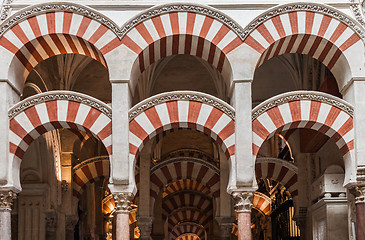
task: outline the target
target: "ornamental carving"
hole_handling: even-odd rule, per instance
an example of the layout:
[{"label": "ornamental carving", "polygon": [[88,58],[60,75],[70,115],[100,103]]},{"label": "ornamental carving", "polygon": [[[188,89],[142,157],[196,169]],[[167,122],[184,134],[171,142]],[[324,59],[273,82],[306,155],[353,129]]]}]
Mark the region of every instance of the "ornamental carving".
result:
[{"label": "ornamental carving", "polygon": [[252,207],[253,192],[233,192],[232,195],[235,211],[236,209],[238,212],[243,211],[251,211]]},{"label": "ornamental carving", "polygon": [[129,111],[129,121],[131,121],[140,114],[146,110],[152,107],[166,102],[173,101],[193,101],[200,102],[205,104],[210,105],[220,110],[230,117],[233,121],[235,117],[235,112],[233,108],[228,104],[221,100],[212,96],[202,93],[195,92],[191,91],[183,91],[181,92],[173,92],[163,93],[152,97],[145,100],[138,104]]},{"label": "ornamental carving", "polygon": [[10,120],[20,113],[27,109],[38,104],[50,101],[57,100],[62,100],[73,101],[81,103],[87,105],[96,109],[103,113],[111,119],[112,117],[112,112],[111,108],[104,103],[96,99],[86,95],[74,92],[68,91],[52,91],[43,93],[32,96],[20,102],[11,108],[8,112],[8,116]]},{"label": "ornamental carving", "polygon": [[129,211],[132,209],[131,205],[133,198],[133,194],[131,193],[115,193],[113,195],[115,202],[115,207],[116,211]]},{"label": "ornamental carving", "polygon": [[275,107],[292,101],[307,100],[322,102],[336,107],[342,110],[348,114],[353,118],[354,110],[351,105],[340,99],[335,98],[319,92],[309,91],[298,91],[279,95],[268,100],[254,108],[252,114],[252,122],[262,114],[270,109]]},{"label": "ornamental carving", "polygon": [[365,201],[365,186],[360,186],[356,185],[358,186],[354,186],[350,188],[349,189],[350,193],[355,197],[355,203],[364,203]]},{"label": "ornamental carving", "polygon": [[363,5],[364,1],[352,0],[350,0],[351,4],[350,3],[350,7],[357,21],[363,26],[365,26],[364,16],[364,12]]},{"label": "ornamental carving", "polygon": [[0,210],[8,210],[10,211],[12,207],[13,202],[16,197],[16,193],[15,193],[12,191],[6,191],[4,192],[0,192]]},{"label": "ornamental carving", "polygon": [[46,223],[46,231],[49,232],[55,232],[57,228],[57,214],[54,212],[48,212],[45,217]]},{"label": "ornamental carving", "polygon": [[67,215],[66,218],[65,227],[67,231],[74,231],[76,225],[78,221],[78,217],[73,215]]}]

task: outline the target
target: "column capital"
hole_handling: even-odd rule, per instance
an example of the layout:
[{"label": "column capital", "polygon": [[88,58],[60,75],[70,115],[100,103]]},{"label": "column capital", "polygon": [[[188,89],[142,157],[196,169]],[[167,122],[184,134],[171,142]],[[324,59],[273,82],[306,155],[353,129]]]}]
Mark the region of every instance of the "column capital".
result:
[{"label": "column capital", "polygon": [[56,232],[57,226],[57,214],[54,212],[47,212],[45,217],[46,223],[46,231],[49,232],[53,233]]},{"label": "column capital", "polygon": [[349,188],[349,192],[355,197],[355,204],[360,203],[365,203],[365,185],[355,185]]},{"label": "column capital", "polygon": [[74,231],[74,229],[78,221],[78,217],[74,215],[68,215],[67,214],[66,219],[65,227],[67,231]]},{"label": "column capital", "polygon": [[130,211],[132,207],[131,206],[132,200],[133,202],[133,197],[134,197],[132,193],[113,193],[113,195],[115,202],[115,208],[117,212],[120,211]]},{"label": "column capital", "polygon": [[0,211],[6,210],[11,211],[11,210],[13,203],[13,202],[16,197],[16,193],[12,191],[0,191]]},{"label": "column capital", "polygon": [[231,235],[232,230],[233,226],[233,221],[234,223],[235,219],[234,217],[216,217],[215,219],[218,225],[219,233],[219,237],[224,238],[229,238]]},{"label": "column capital", "polygon": [[231,195],[233,199],[233,201],[234,207],[237,212],[251,212],[252,206],[253,192],[249,191],[244,191],[246,192],[233,192]]},{"label": "column capital", "polygon": [[137,223],[140,233],[140,238],[143,239],[150,239],[150,235],[152,231],[152,228],[153,218],[148,216],[138,216],[137,219]]}]

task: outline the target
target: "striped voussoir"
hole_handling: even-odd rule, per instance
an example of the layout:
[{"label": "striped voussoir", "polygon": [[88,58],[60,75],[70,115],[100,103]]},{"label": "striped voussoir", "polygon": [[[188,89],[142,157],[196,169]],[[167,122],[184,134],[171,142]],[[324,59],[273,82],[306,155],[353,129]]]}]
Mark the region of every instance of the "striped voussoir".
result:
[{"label": "striped voussoir", "polygon": [[179,157],[180,158],[188,157],[197,158],[208,162],[216,166],[217,168],[217,163],[213,160],[212,156],[209,155],[201,151],[193,149],[181,149],[169,153],[161,157],[161,162],[168,159],[177,158]]},{"label": "striped voussoir", "polygon": [[200,237],[197,234],[193,233],[186,233],[181,235],[174,239],[179,240],[200,240],[205,239]]},{"label": "striped voussoir", "polygon": [[85,16],[69,12],[50,12],[31,17],[15,25],[0,38],[0,45],[16,56],[25,68],[25,72],[29,73],[36,64],[45,59],[55,55],[69,53],[76,53],[85,55],[91,57],[100,62],[106,67],[106,64],[103,55],[108,47],[109,43],[115,39],[115,34],[105,26],[100,23]]},{"label": "striped voussoir", "polygon": [[[204,228],[200,225],[193,222],[182,222],[174,227],[171,232],[170,235],[170,240],[184,239],[192,240],[190,239],[197,239],[193,236],[198,236],[197,240],[201,240],[205,239],[205,232]],[[184,238],[187,237],[189,238]]]},{"label": "striped voussoir", "polygon": [[290,129],[305,128],[312,129],[324,134],[333,140],[336,144],[344,157],[348,154],[352,155],[354,147],[353,119],[350,115],[333,104],[311,100],[293,100],[295,101],[284,102],[266,111],[255,119],[252,124],[253,134],[253,155],[257,156],[260,147],[264,141],[272,136],[277,132],[286,131]]},{"label": "striped voussoir", "polygon": [[143,147],[146,142],[161,132],[175,128],[184,128],[197,130],[211,137],[221,145],[228,159],[234,157],[234,148],[235,144],[234,129],[234,120],[217,108],[201,102],[192,101],[174,100],[172,101],[164,102],[149,108],[144,111],[131,120],[129,124],[129,139],[130,159],[133,163],[136,156]]},{"label": "striped voussoir", "polygon": [[102,201],[102,210],[104,215],[107,215],[113,213],[115,208],[115,202],[112,194],[109,194],[109,195],[105,197]]},{"label": "striped voussoir", "polygon": [[258,192],[255,192],[253,198],[252,203],[253,203],[252,207],[263,213],[264,215],[268,215],[271,211],[271,198],[262,193]]},{"label": "striped voussoir", "polygon": [[151,174],[150,178],[151,186],[150,194],[153,199],[156,199],[158,195],[162,188],[168,184],[184,179],[189,179],[194,180],[208,188],[214,198],[219,198],[220,189],[219,184],[220,177],[219,174],[219,170],[208,164],[202,160],[185,158],[183,161],[168,161],[161,164],[151,169]]},{"label": "striped voussoir", "polygon": [[195,180],[189,179],[181,179],[167,185],[164,190],[164,194],[163,196],[175,193],[176,192],[187,190],[200,192],[207,196],[211,197],[213,196],[208,187],[203,185],[203,184]]},{"label": "striped voussoir", "polygon": [[178,224],[185,221],[190,222],[195,222],[204,227],[204,228],[208,233],[210,223],[213,219],[212,215],[210,214],[208,215],[200,210],[201,209],[193,208],[180,208],[171,213],[168,217],[168,228],[169,232]]},{"label": "striped voussoir", "polygon": [[275,158],[258,158],[256,161],[255,167],[256,179],[268,179],[273,180],[279,183],[284,186],[290,193],[292,198],[298,197],[298,188],[297,184],[298,178],[297,173],[298,175],[298,170],[296,166],[284,160]]},{"label": "striped voussoir", "polygon": [[73,196],[80,198],[82,192],[87,185],[93,183],[98,180],[108,179],[110,175],[110,168],[109,155],[104,157],[98,157],[89,159],[84,161],[77,165],[73,169]]},{"label": "striped voussoir", "polygon": [[359,35],[348,26],[336,19],[321,13],[305,11],[297,11],[282,14],[269,19],[261,24],[245,39],[244,43],[248,45],[260,54],[262,58],[258,61],[257,68],[270,58],[287,53],[297,53],[306,54],[320,61],[331,70],[336,68],[336,63],[338,63],[340,58],[347,54],[347,50],[356,44],[362,44]]},{"label": "striped voussoir", "polygon": [[167,215],[175,209],[177,209],[183,207],[194,207],[200,209],[205,213],[208,214],[208,213],[212,214],[213,205],[212,200],[212,199],[200,193],[194,192],[189,192],[183,191],[185,192],[179,192],[168,196],[163,199],[162,208],[162,217],[164,220],[169,216]]},{"label": "striped voussoir", "polygon": [[[83,103],[66,100],[49,100],[51,101],[40,102],[22,111],[14,117],[10,119],[10,132],[9,137],[10,159],[15,158],[21,161],[25,152],[33,140],[46,132],[56,129],[63,129],[61,128],[73,129],[86,132],[90,132],[101,140],[110,155],[112,146],[111,137],[111,119],[99,110]],[[20,105],[28,100],[26,99],[18,104]]]},{"label": "striped voussoir", "polygon": [[144,21],[131,30],[123,37],[122,42],[125,45],[136,54],[140,72],[143,72],[148,66],[162,58],[172,55],[181,54],[187,54],[199,57],[207,61],[217,68],[222,74],[224,78],[230,73],[230,67],[226,55],[242,44],[242,40],[227,26],[223,24],[219,21],[211,17],[196,13],[188,12],[173,12],[171,13],[163,14]]}]

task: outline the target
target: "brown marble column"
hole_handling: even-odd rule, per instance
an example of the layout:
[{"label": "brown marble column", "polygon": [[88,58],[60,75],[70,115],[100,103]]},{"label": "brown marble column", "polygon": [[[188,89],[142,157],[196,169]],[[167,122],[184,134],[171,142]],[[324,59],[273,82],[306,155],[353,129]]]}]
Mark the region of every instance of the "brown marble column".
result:
[{"label": "brown marble column", "polygon": [[252,206],[253,192],[232,192],[232,197],[234,201],[234,206],[237,213],[238,227],[238,240],[252,240],[251,227],[251,212]]},{"label": "brown marble column", "polygon": [[129,218],[129,214],[131,209],[131,203],[133,199],[133,195],[130,193],[113,193],[113,195],[115,202],[115,208],[116,210],[114,215],[116,219],[116,235],[115,239],[118,240],[130,240]]},{"label": "brown marble column", "polygon": [[0,192],[0,240],[11,240],[11,209],[13,202],[13,201],[16,197],[15,193],[11,191],[3,191],[5,192]]},{"label": "brown marble column", "polygon": [[356,239],[359,240],[365,240],[365,186],[356,186],[349,190],[355,197],[356,217]]}]

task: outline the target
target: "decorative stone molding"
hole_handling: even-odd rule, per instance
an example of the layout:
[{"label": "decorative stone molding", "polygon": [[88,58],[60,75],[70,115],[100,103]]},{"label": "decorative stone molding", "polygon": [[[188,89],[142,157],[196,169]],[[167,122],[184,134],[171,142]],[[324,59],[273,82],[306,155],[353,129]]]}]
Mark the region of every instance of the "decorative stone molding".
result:
[{"label": "decorative stone molding", "polygon": [[96,157],[85,160],[82,162],[73,167],[73,172],[74,172],[83,167],[91,163],[99,161],[110,161],[109,156],[100,156]]},{"label": "decorative stone molding", "polygon": [[197,4],[185,3],[175,3],[173,4],[166,4],[154,7],[147,10],[139,14],[133,18],[121,27],[121,31],[122,37],[127,34],[130,30],[142,22],[154,17],[160,15],[173,12],[192,12],[208,16],[213,18],[219,21],[230,28],[234,32],[243,40],[243,28],[237,23],[232,19],[223,13],[214,8]]},{"label": "decorative stone molding", "polygon": [[348,103],[341,99],[324,93],[313,91],[295,91],[293,92],[285,93],[271,98],[263,102],[253,109],[252,114],[252,122],[262,114],[270,109],[279,105],[293,101],[305,100],[309,100],[321,102],[334,106],[342,110],[348,114],[353,118],[354,111],[353,107]]},{"label": "decorative stone molding", "polygon": [[362,5],[361,1],[357,0],[350,0],[351,4],[350,3],[350,7],[357,21],[363,26],[365,26],[364,15],[363,5]]},{"label": "decorative stone molding", "polygon": [[172,92],[168,92],[156,95],[146,99],[141,102],[129,110],[129,121],[131,121],[140,114],[148,109],[152,107],[166,102],[173,101],[195,101],[210,105],[220,110],[226,114],[232,119],[234,120],[235,116],[235,111],[232,106],[225,102],[213,96],[203,93],[191,91],[176,91]]},{"label": "decorative stone molding", "polygon": [[111,119],[112,117],[112,110],[108,105],[101,101],[90,96],[83,94],[75,92],[69,91],[50,91],[45,93],[37,94],[27,98],[10,108],[8,115],[9,119],[11,119],[28,108],[36,105],[42,103],[55,100],[63,100],[79,102],[94,108],[102,112]]},{"label": "decorative stone molding", "polygon": [[358,185],[351,187],[350,186],[349,191],[355,198],[355,204],[360,203],[365,203],[365,186],[356,186]]},{"label": "decorative stone molding", "polygon": [[13,203],[13,202],[16,197],[16,193],[15,193],[12,191],[0,191],[0,211],[2,211],[6,210],[11,211],[11,210]]},{"label": "decorative stone molding", "polygon": [[66,220],[65,227],[66,231],[74,231],[74,229],[78,221],[78,217],[73,215],[68,215],[66,216]]},{"label": "decorative stone molding", "polygon": [[113,32],[120,38],[122,37],[121,31],[117,24],[110,19],[96,11],[90,8],[78,4],[70,3],[45,3],[41,4],[33,5],[22,10],[18,12],[5,21],[4,23],[0,25],[0,37],[4,36],[4,33],[17,24],[31,17],[43,14],[49,12],[70,12],[82,15],[90,18],[104,25]]},{"label": "decorative stone molding", "polygon": [[235,210],[238,212],[243,212],[248,211],[250,212],[252,208],[252,202],[254,193],[252,192],[233,192],[231,196],[232,196]]},{"label": "decorative stone molding", "polygon": [[46,230],[47,232],[51,232],[54,233],[56,231],[57,227],[57,214],[54,212],[49,212],[45,214],[46,216],[45,215],[46,225]]},{"label": "decorative stone molding", "polygon": [[12,8],[11,7],[11,3],[14,1],[12,0],[3,0],[3,2],[0,15],[0,20],[2,21],[6,19],[9,15],[11,12]]},{"label": "decorative stone molding", "polygon": [[132,209],[131,204],[133,200],[133,194],[131,193],[113,193],[113,195],[115,202],[115,208],[117,212],[120,211],[129,211]]},{"label": "decorative stone molding", "polygon": [[266,21],[274,17],[285,13],[297,11],[305,11],[316,12],[327,15],[343,23],[348,26],[356,32],[364,41],[365,35],[365,31],[362,26],[358,24],[350,17],[336,9],[327,5],[324,5],[316,3],[289,3],[272,8],[257,17],[247,25],[244,30],[241,39],[245,39],[249,35],[261,24]]}]

